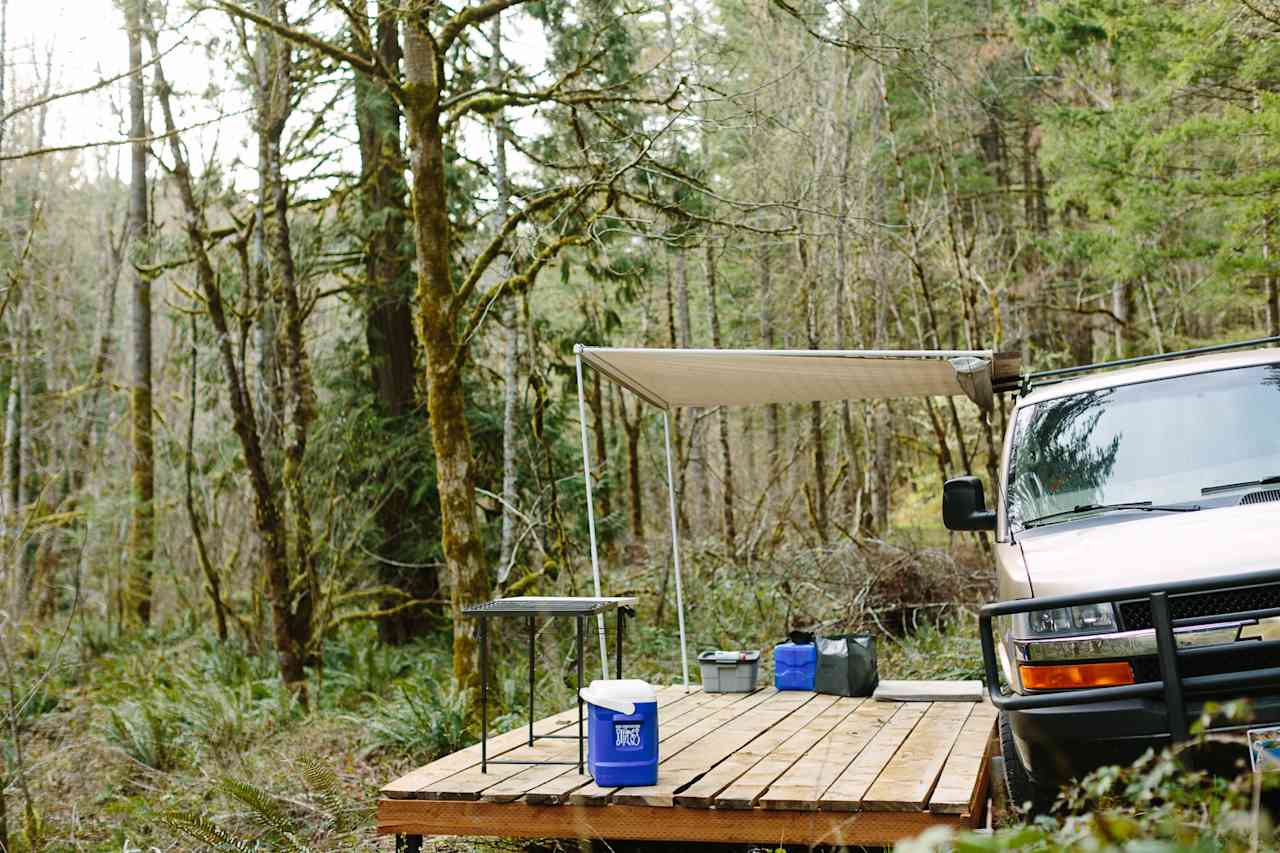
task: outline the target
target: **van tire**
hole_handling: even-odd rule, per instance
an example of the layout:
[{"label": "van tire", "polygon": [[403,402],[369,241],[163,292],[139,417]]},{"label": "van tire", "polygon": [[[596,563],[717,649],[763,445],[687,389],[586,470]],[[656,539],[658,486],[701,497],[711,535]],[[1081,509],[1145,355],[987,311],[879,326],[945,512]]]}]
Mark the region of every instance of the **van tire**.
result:
[{"label": "van tire", "polygon": [[1000,743],[1004,770],[1003,779],[1008,795],[1008,802],[1013,809],[1021,813],[1029,809],[1030,816],[1050,813],[1057,796],[1057,789],[1038,784],[1031,779],[1017,751],[1008,714],[1002,711],[999,715],[999,725]]}]

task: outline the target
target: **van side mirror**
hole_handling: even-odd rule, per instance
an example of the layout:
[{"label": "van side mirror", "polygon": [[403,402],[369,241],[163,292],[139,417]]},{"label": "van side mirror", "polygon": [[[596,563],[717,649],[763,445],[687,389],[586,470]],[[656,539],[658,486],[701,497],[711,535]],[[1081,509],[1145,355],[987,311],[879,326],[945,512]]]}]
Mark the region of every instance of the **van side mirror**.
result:
[{"label": "van side mirror", "polygon": [[943,500],[943,520],[946,528],[955,531],[994,531],[996,526],[996,511],[986,509],[983,485],[979,478],[972,476],[965,476],[948,480],[944,485]]}]

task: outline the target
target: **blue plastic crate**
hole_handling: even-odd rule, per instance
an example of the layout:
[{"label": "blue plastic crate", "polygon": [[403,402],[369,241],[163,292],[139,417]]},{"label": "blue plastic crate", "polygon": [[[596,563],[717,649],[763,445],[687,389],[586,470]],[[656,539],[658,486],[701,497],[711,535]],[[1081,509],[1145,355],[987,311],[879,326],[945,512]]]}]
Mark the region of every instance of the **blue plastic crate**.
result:
[{"label": "blue plastic crate", "polygon": [[817,650],[814,644],[798,644],[787,642],[774,647],[775,685],[778,690],[797,690],[814,691],[817,664]]}]

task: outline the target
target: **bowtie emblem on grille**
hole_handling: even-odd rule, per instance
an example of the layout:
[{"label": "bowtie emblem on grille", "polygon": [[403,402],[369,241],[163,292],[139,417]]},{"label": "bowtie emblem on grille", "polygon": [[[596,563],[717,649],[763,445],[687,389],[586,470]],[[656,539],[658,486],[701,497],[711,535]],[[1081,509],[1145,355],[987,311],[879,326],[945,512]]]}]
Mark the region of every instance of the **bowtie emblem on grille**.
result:
[{"label": "bowtie emblem on grille", "polygon": [[1280,617],[1259,618],[1255,623],[1241,626],[1236,639],[1240,641],[1249,640],[1280,640]]}]

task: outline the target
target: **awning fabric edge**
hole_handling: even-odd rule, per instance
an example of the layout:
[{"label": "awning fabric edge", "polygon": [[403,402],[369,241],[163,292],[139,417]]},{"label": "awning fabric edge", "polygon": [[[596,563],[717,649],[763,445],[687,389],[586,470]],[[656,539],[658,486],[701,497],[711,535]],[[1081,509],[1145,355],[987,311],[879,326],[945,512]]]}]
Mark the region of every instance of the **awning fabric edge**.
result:
[{"label": "awning fabric edge", "polygon": [[[751,383],[750,371],[755,370],[757,379],[763,375],[761,368],[776,360],[780,369],[822,385],[818,400],[895,398],[918,396],[943,396],[962,393],[986,411],[993,407],[993,385],[1004,376],[994,376],[998,356],[1007,359],[1007,355],[990,350],[819,350],[689,349],[596,347],[577,344],[574,351],[589,365],[650,404],[665,410],[683,407],[808,402],[790,385],[783,397],[770,397],[765,383]],[[792,359],[820,360],[831,371],[831,360],[868,360],[869,373],[880,373],[872,377],[873,382],[895,393],[867,395],[864,387],[860,396],[838,397],[840,381],[859,381],[856,372],[844,378],[796,373]],[[703,382],[739,380],[750,399],[729,401],[708,396],[705,400],[690,398],[690,374],[701,369]],[[911,391],[908,386],[922,387],[904,377],[899,388],[893,375],[883,375],[895,361],[927,363],[933,379],[924,382],[924,391]],[[675,389],[676,401],[660,386],[665,378],[684,385]],[[937,368],[945,363],[951,368],[945,388]],[[1011,366],[1004,360],[999,365],[1002,375]],[[746,377],[732,363],[741,360]],[[634,374],[647,372],[653,375],[643,378]],[[1012,367],[1016,376],[1016,360]]]}]

